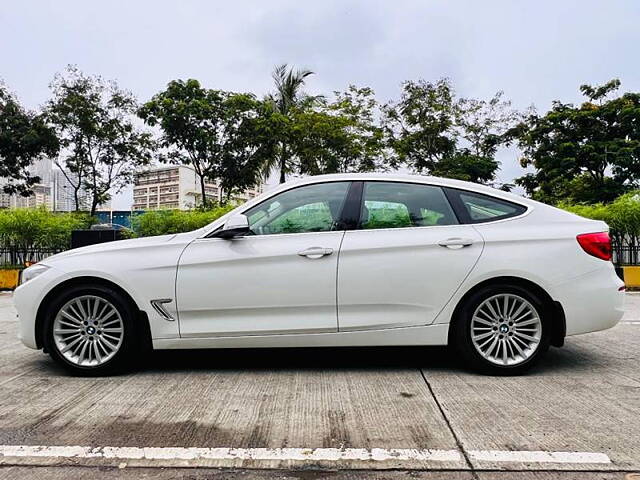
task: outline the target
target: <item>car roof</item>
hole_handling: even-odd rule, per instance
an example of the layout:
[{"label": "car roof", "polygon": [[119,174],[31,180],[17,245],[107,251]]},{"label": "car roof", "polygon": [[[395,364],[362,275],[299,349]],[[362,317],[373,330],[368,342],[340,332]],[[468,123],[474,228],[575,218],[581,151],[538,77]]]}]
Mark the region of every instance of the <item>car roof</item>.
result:
[{"label": "car roof", "polygon": [[290,189],[291,187],[333,181],[392,181],[401,182],[422,183],[465,190],[489,195],[529,206],[533,206],[539,203],[524,197],[487,186],[471,182],[453,179],[431,176],[405,174],[391,173],[344,173],[340,174],[330,174],[304,177],[284,183],[275,188],[265,192],[270,195],[278,191]]}]

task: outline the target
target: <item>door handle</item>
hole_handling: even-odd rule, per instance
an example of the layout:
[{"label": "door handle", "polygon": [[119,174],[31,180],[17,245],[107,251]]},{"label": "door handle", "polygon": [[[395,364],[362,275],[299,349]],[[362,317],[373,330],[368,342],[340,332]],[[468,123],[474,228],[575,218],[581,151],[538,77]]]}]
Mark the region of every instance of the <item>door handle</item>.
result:
[{"label": "door handle", "polygon": [[438,242],[438,245],[451,249],[458,249],[466,247],[471,245],[475,242],[473,239],[465,238],[449,238]]},{"label": "door handle", "polygon": [[311,259],[316,259],[320,258],[324,256],[330,255],[334,252],[332,248],[315,247],[311,247],[301,251],[297,254]]}]

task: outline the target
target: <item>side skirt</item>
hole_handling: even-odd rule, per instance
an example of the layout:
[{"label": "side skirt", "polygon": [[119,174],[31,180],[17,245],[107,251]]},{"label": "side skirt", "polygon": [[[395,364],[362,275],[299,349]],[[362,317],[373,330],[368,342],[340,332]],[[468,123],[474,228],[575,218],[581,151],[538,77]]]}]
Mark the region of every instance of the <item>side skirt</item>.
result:
[{"label": "side skirt", "polygon": [[437,324],[427,326],[398,328],[379,330],[357,331],[309,334],[284,334],[278,335],[193,338],[153,339],[153,349],[182,349],[235,348],[267,348],[290,347],[389,346],[416,345],[435,346],[447,344],[449,324]]}]

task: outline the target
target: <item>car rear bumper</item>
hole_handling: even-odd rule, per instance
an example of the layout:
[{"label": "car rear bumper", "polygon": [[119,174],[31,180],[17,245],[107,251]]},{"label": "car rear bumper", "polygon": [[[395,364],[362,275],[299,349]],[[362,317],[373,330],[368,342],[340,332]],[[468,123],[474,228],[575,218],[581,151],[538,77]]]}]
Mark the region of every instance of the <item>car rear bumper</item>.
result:
[{"label": "car rear bumper", "polygon": [[616,325],[624,315],[624,288],[624,283],[616,274],[614,268],[610,265],[604,265],[603,268],[575,277],[568,281],[553,286],[552,297],[562,305],[566,320],[566,335],[568,336],[608,329]]}]

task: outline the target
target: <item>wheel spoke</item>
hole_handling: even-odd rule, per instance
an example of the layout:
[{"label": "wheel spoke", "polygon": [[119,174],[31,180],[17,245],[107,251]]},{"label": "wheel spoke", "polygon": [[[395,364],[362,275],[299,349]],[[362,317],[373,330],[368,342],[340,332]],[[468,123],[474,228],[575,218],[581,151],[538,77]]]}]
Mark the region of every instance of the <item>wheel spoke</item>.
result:
[{"label": "wheel spoke", "polygon": [[487,301],[486,306],[491,313],[492,318],[495,320],[499,319],[500,317],[500,315],[495,311],[493,305],[490,303],[492,302],[488,302]]},{"label": "wheel spoke", "polygon": [[519,330],[523,327],[529,325],[537,325],[535,324],[539,323],[539,319],[536,317],[532,318],[523,322],[517,322],[517,325],[516,325]]},{"label": "wheel spoke", "polygon": [[79,329],[54,329],[54,334],[59,335],[80,335],[81,333],[81,329],[77,328]]},{"label": "wheel spoke", "polygon": [[532,342],[536,342],[539,341],[535,338],[529,335],[521,333],[517,331],[513,334],[519,338],[524,338],[522,339],[528,340]]},{"label": "wheel spoke", "polygon": [[475,316],[474,319],[475,322],[492,327],[494,324],[494,323],[483,319],[477,316]]},{"label": "wheel spoke", "polygon": [[61,320],[59,320],[59,324],[65,326],[67,326],[74,329],[81,329],[81,325],[79,324],[72,324],[68,322],[65,322]]}]

